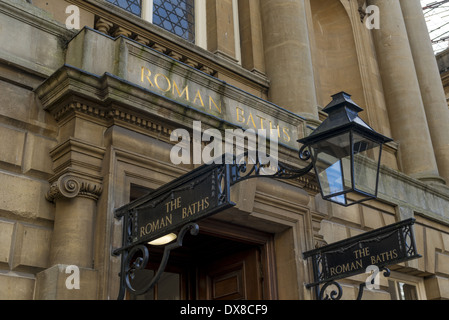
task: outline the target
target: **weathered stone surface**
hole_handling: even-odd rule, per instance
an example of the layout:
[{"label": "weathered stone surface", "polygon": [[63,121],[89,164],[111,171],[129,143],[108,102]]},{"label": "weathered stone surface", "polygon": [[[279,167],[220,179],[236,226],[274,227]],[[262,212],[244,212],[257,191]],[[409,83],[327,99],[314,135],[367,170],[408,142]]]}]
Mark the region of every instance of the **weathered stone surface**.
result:
[{"label": "weathered stone surface", "polygon": [[52,220],[54,216],[54,207],[46,200],[44,195],[48,189],[48,183],[18,175],[1,172],[0,175],[0,210],[9,212],[20,217],[36,219],[37,218]]},{"label": "weathered stone surface", "polygon": [[7,274],[9,273],[3,274],[3,272],[0,276],[0,286],[3,290],[0,290],[0,300],[32,300],[34,296],[35,279],[31,277],[22,276],[15,273]]},{"label": "weathered stone surface", "polygon": [[[95,300],[97,297],[97,288],[98,272],[92,269],[78,268],[80,274],[76,274],[74,270],[68,265],[58,264],[37,274],[36,277],[36,281],[35,300]],[[74,285],[79,279],[79,289]]]},{"label": "weathered stone surface", "polygon": [[61,41],[65,38],[67,39],[75,33],[65,28],[65,26],[49,19],[49,14],[44,11],[21,0],[12,0],[0,2],[0,13],[2,24],[2,31],[0,35],[0,41],[3,45],[0,49],[0,57],[5,60],[43,75],[50,75],[55,70],[64,64],[64,51]]},{"label": "weathered stone surface", "polygon": [[17,223],[15,234],[15,241],[13,249],[14,250],[13,259],[11,266],[12,269],[17,269],[19,268],[24,269],[25,267],[40,268],[47,268],[49,264],[50,242],[52,234],[52,230],[51,229],[28,224],[22,223]]}]

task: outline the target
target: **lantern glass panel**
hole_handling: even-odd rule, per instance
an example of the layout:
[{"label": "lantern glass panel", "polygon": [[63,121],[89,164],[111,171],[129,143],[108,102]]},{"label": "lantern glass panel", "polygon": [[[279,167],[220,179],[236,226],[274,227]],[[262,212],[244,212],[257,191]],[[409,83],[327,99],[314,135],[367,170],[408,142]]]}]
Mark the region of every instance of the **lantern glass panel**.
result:
[{"label": "lantern glass panel", "polygon": [[[345,198],[344,194],[352,189],[351,160],[351,144],[350,133],[348,132],[343,134],[332,137],[322,141],[318,142],[311,147],[313,158],[315,162],[315,169],[320,185],[323,198],[331,200],[340,203],[345,203]],[[333,195],[331,199],[328,198]]]},{"label": "lantern glass panel", "polygon": [[379,143],[366,138],[356,133],[353,133],[354,163],[354,189],[359,192],[369,195],[376,196],[377,192],[377,186],[379,170],[378,170],[381,153],[382,144]]}]

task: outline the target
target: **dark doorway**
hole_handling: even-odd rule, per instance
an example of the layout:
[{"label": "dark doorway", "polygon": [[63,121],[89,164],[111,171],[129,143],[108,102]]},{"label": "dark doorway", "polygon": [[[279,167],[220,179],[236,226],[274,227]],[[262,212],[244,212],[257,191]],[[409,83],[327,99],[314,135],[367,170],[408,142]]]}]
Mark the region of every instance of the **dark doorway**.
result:
[{"label": "dark doorway", "polygon": [[[196,236],[186,235],[182,247],[172,251],[169,260],[167,267],[161,279],[156,286],[145,295],[137,296],[128,295],[129,299],[169,300],[247,300],[276,299],[275,275],[273,247],[273,238],[271,234],[208,219],[200,223],[200,233]],[[163,248],[150,246],[150,259],[146,271],[137,276],[143,281],[148,281],[157,269],[162,256]]]}]

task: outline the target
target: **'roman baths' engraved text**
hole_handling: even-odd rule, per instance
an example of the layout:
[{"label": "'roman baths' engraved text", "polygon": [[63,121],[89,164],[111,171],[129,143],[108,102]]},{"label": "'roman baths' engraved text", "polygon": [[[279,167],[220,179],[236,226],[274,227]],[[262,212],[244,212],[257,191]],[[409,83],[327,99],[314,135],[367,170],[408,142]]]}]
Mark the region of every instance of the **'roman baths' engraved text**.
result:
[{"label": "'roman baths' engraved text", "polygon": [[[145,67],[141,67],[141,82],[148,84],[153,88],[157,89],[163,93],[171,93],[173,98],[182,98],[186,102],[191,102],[192,105],[203,108],[207,108],[211,111],[216,112],[222,115],[222,107],[221,102],[217,102],[213,97],[204,93],[202,94],[200,89],[193,90],[194,95],[191,94],[191,88],[187,85],[182,86],[162,73],[153,74],[151,70]],[[193,100],[190,99],[193,95]]]},{"label": "'roman baths' engraved text", "polygon": [[139,81],[141,85],[153,91],[169,98],[198,109],[232,123],[244,129],[265,130],[268,132],[267,136],[272,133],[277,135],[278,142],[290,145],[295,143],[298,129],[257,109],[233,99],[224,94],[190,80],[174,73],[168,73],[156,67],[148,66],[141,66]]}]

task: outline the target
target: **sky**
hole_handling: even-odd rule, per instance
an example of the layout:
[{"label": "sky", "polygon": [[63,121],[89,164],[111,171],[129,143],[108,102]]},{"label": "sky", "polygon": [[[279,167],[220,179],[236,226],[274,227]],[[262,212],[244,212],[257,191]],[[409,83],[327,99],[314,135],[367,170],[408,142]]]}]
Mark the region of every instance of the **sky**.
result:
[{"label": "sky", "polygon": [[421,3],[424,9],[427,6],[432,5],[439,6],[436,8],[428,8],[423,10],[425,16],[429,31],[430,37],[433,42],[433,46],[435,54],[436,54],[448,48],[449,42],[449,0],[421,0]]}]

